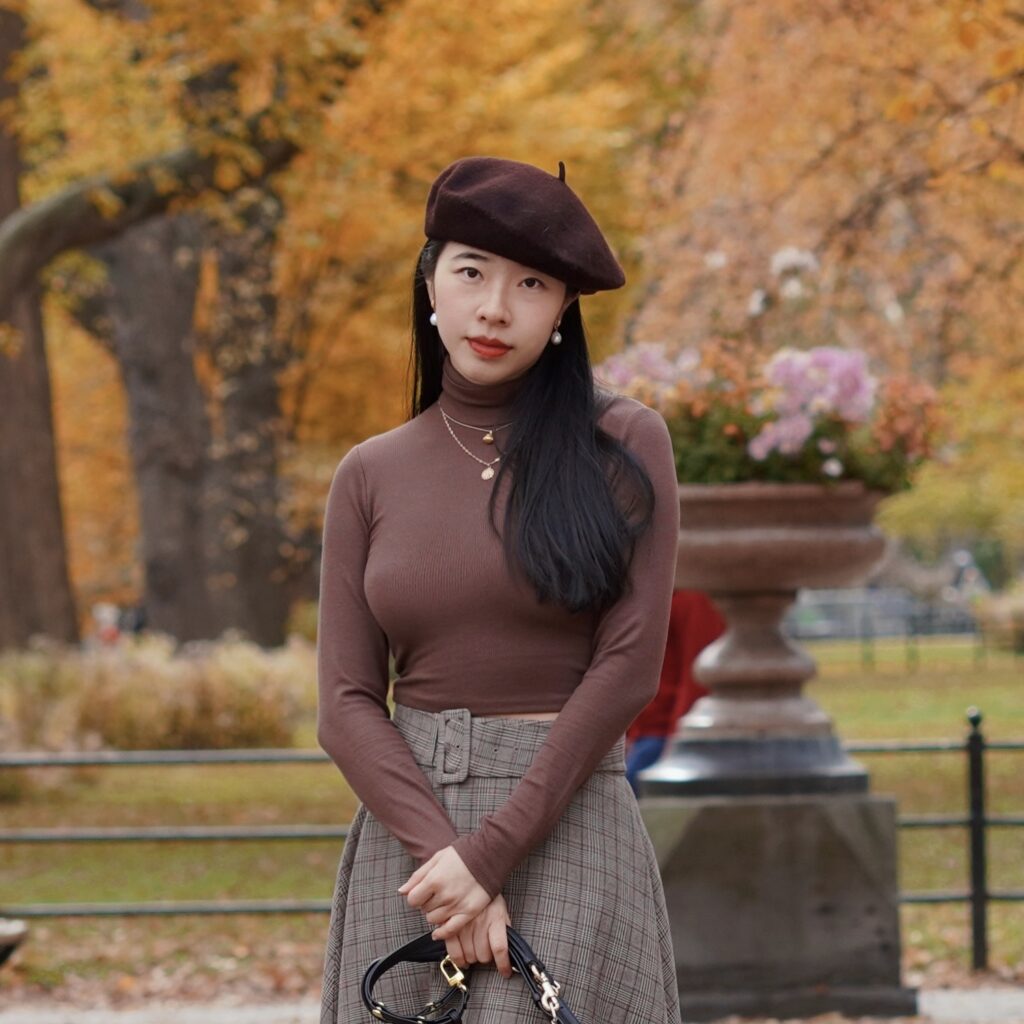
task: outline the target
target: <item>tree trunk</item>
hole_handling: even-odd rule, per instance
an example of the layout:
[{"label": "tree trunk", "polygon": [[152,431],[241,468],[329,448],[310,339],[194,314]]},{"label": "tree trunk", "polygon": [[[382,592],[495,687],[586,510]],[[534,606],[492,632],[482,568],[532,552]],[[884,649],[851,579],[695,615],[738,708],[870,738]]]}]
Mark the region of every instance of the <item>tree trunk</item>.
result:
[{"label": "tree trunk", "polygon": [[208,591],[209,564],[204,546],[204,495],[208,480],[210,428],[204,397],[195,373],[192,321],[198,282],[198,254],[202,234],[193,215],[160,218],[133,229],[114,242],[95,247],[93,253],[107,266],[108,284],[103,296],[93,296],[86,305],[84,323],[110,347],[118,363],[128,400],[130,452],[138,494],[147,626],[185,641],[219,636],[220,624]]},{"label": "tree trunk", "polygon": [[232,624],[261,645],[283,644],[291,594],[285,553],[289,540],[281,518],[278,458],[282,427],[278,378],[285,356],[274,340],[276,301],[273,290],[273,245],[282,210],[279,199],[268,187],[232,201],[242,227],[241,231],[215,230],[219,272],[218,316],[208,337],[212,358],[223,375],[217,421],[219,427],[209,500],[211,536],[221,542],[212,548],[219,564],[220,598]]},{"label": "tree trunk", "polygon": [[[275,302],[272,290],[272,248],[281,207],[276,197],[263,190],[245,202],[234,202],[243,229],[239,232],[197,216],[161,218],[91,250],[108,268],[108,286],[103,294],[89,296],[78,309],[83,323],[110,347],[119,365],[128,397],[131,454],[139,495],[148,625],[183,640],[213,638],[230,628],[267,647],[283,643],[290,601],[304,580],[292,578],[285,553],[292,545],[280,517],[278,463],[281,422],[277,374],[285,357],[274,341]],[[212,322],[201,338],[193,331],[200,251],[204,246],[216,253],[218,286]],[[204,392],[196,376],[195,355],[199,347],[206,347],[215,371],[209,393]]]},{"label": "tree trunk", "polygon": [[[16,352],[0,350],[0,587],[0,648],[25,644],[34,633],[69,642],[78,642],[79,634],[68,569],[57,469],[50,384],[38,288],[34,286],[19,288],[12,303],[11,324],[20,333],[21,345]],[[17,140],[0,125],[0,222],[19,207],[19,180],[21,165]],[[1,73],[10,67],[12,55],[24,45],[24,22],[12,11],[0,9],[0,101],[15,96],[17,87]]]}]

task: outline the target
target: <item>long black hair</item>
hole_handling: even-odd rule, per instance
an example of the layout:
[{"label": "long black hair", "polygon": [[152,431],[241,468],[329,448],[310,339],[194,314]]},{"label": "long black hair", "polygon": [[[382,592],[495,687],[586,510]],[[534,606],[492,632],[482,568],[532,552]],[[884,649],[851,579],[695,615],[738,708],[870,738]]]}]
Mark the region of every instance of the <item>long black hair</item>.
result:
[{"label": "long black hair", "polygon": [[[572,612],[609,607],[625,592],[635,541],[651,524],[655,492],[646,471],[630,450],[596,424],[612,395],[596,389],[578,299],[567,307],[559,326],[563,341],[557,346],[548,344],[526,375],[512,406],[512,426],[489,500],[490,524],[502,536],[506,562],[519,566],[533,585],[540,602],[559,604]],[[418,415],[439,399],[445,351],[440,336],[429,320],[432,309],[426,283],[433,276],[444,241],[428,240],[417,261],[413,283],[411,372],[413,377],[410,417]],[[503,532],[495,526],[495,498],[504,473],[512,474]]]}]

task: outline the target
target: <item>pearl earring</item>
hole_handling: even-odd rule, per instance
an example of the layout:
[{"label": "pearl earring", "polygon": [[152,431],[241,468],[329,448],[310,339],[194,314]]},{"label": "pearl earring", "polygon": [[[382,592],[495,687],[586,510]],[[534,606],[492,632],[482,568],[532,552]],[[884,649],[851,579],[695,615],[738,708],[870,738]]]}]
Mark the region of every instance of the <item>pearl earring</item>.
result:
[{"label": "pearl earring", "polygon": [[438,320],[436,312],[432,312],[429,318],[429,322],[434,326],[438,325],[437,324]]},{"label": "pearl earring", "polygon": [[551,343],[556,345],[560,344],[562,340],[562,335],[556,328],[553,332],[550,338]]}]

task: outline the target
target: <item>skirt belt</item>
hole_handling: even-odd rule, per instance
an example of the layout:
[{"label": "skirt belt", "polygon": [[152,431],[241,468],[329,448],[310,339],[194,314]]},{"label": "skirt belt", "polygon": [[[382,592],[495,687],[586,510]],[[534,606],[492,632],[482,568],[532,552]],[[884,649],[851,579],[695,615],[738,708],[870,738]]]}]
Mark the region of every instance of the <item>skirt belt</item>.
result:
[{"label": "skirt belt", "polygon": [[[417,763],[441,784],[460,783],[468,777],[521,777],[526,771],[544,742],[553,720],[473,717],[468,708],[454,708],[432,713],[396,703],[392,717],[396,726],[407,742]],[[624,774],[624,737],[620,737],[606,753],[594,771]]]}]

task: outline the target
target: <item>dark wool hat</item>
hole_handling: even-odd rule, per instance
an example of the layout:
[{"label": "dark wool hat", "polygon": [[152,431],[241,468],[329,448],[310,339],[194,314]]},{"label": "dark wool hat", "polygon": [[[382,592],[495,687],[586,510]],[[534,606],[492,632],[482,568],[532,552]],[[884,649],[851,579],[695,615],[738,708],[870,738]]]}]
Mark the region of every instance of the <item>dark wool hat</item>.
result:
[{"label": "dark wool hat", "polygon": [[425,232],[428,238],[460,242],[487,250],[548,274],[566,283],[571,289],[587,294],[620,287],[626,282],[624,274],[591,214],[565,181],[564,163],[559,162],[559,177],[527,163],[492,157],[467,157],[450,164],[435,180],[428,195],[425,218]]}]

